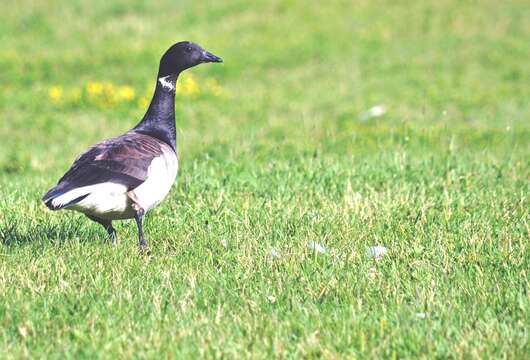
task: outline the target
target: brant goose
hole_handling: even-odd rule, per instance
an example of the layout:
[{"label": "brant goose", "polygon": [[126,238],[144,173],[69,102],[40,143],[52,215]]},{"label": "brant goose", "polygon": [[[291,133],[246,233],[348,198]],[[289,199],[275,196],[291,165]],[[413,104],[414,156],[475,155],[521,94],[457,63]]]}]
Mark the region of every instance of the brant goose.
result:
[{"label": "brant goose", "polygon": [[103,226],[111,237],[113,244],[117,244],[117,236],[112,224],[113,220],[134,218],[137,224],[140,249],[146,248],[142,225],[143,216],[151,209],[159,204],[168,193],[175,180],[178,164],[176,152],[175,105],[175,91],[177,78],[182,71],[202,63],[215,62],[222,62],[222,59],[206,51],[196,44],[189,42],[179,42],[170,47],[161,58],[154,95],[145,115],[138,125],[123,135],[94,145],[76,159],[72,166],[53,188],[44,195],[43,201],[50,210],[70,209],[84,213],[87,217]]}]

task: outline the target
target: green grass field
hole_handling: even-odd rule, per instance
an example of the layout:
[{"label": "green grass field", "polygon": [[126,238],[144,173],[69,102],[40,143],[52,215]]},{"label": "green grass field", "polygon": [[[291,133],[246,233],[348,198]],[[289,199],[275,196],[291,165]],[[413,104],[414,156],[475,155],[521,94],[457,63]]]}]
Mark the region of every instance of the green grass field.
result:
[{"label": "green grass field", "polygon": [[[293,1],[36,1],[23,0],[3,7],[0,17],[0,140],[0,358],[329,358],[528,358],[530,353],[529,241],[530,175],[530,6],[527,1],[391,1],[375,0],[314,2]],[[177,94],[178,151],[181,165],[177,181],[166,201],[147,216],[145,228],[152,255],[139,253],[134,221],[118,222],[119,247],[109,245],[104,229],[75,212],[50,212],[39,200],[87,146],[125,132],[141,119],[154,84],[160,55],[174,42],[186,39],[195,41],[224,59],[225,64],[196,67],[181,77]],[[369,246],[384,245],[389,251],[379,262],[366,255]],[[367,110],[382,105],[387,113],[370,117]],[[324,253],[311,249],[312,242],[323,246]]]}]

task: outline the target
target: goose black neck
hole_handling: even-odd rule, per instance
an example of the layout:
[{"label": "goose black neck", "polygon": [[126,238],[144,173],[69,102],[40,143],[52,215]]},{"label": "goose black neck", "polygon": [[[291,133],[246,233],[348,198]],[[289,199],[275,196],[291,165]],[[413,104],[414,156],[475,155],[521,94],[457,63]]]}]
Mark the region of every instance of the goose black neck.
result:
[{"label": "goose black neck", "polygon": [[135,132],[145,134],[159,139],[167,143],[175,150],[176,146],[175,111],[175,91],[178,75],[161,76],[159,73],[154,94],[148,109],[140,123],[133,129]]}]

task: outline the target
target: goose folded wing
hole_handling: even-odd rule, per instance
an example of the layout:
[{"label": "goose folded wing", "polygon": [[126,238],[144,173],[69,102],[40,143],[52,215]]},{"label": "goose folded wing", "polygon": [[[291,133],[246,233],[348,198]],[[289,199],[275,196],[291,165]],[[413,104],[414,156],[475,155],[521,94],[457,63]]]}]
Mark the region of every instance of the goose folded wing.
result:
[{"label": "goose folded wing", "polygon": [[145,135],[137,134],[126,134],[126,135],[95,145],[77,159],[69,170],[59,181],[58,185],[63,191],[67,188],[75,188],[109,182],[125,185],[128,191],[134,189],[146,180],[149,167],[154,158],[159,157],[162,153],[162,148],[156,139]]}]

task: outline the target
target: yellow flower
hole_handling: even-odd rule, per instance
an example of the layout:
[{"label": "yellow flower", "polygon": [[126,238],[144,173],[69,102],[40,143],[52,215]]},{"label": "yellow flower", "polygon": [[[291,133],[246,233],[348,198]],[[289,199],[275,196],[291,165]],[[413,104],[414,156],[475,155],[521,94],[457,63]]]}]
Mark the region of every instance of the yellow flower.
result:
[{"label": "yellow flower", "polygon": [[100,96],[97,97],[97,101],[98,105],[103,106],[111,106],[118,102],[119,100],[113,84],[109,82],[102,82],[101,85],[101,92]]},{"label": "yellow flower", "polygon": [[118,100],[123,101],[129,101],[133,100],[135,96],[135,92],[133,88],[129,86],[122,86],[118,88],[117,95]]},{"label": "yellow flower", "polygon": [[190,96],[197,95],[200,91],[197,83],[192,76],[188,76],[183,80],[181,88],[182,94]]},{"label": "yellow flower", "polygon": [[96,96],[102,93],[103,89],[103,85],[101,83],[97,82],[89,82],[87,86],[87,91],[90,96]]},{"label": "yellow flower", "polygon": [[110,95],[114,94],[115,89],[113,84],[109,82],[104,82],[102,83],[103,91],[106,95]]},{"label": "yellow flower", "polygon": [[138,101],[138,106],[142,109],[146,109],[148,107],[149,103],[149,98],[146,96],[142,96]]},{"label": "yellow flower", "polygon": [[62,87],[58,86],[51,86],[53,87],[49,88],[48,93],[49,96],[52,101],[57,102],[61,100],[63,94],[63,90]]}]

